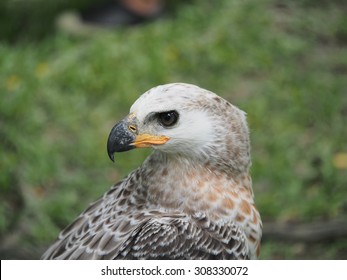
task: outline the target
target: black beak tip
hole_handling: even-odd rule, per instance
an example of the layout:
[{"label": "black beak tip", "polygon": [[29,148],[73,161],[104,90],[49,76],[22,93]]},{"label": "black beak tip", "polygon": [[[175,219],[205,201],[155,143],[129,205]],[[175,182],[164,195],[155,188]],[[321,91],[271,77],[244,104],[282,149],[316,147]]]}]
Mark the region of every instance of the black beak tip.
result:
[{"label": "black beak tip", "polygon": [[128,125],[127,121],[123,120],[122,120],[113,127],[109,135],[107,143],[107,152],[110,159],[114,162],[114,153],[117,152],[122,152],[130,150],[136,147],[130,144],[135,140],[135,135],[128,129]]},{"label": "black beak tip", "polygon": [[112,162],[114,162],[114,154],[112,153],[108,153],[108,155]]},{"label": "black beak tip", "polygon": [[112,136],[112,135],[111,133],[107,142],[107,153],[110,159],[114,162],[114,154],[116,151],[115,152],[114,141],[115,141]]}]

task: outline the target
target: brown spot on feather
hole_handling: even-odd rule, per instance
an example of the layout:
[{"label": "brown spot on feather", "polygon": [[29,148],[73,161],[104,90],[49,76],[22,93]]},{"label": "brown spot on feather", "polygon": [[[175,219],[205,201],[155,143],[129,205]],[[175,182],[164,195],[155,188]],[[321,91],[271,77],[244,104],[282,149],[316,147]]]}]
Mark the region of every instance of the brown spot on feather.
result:
[{"label": "brown spot on feather", "polygon": [[241,212],[242,212],[247,215],[250,215],[251,211],[251,208],[249,204],[246,200],[242,200],[240,204],[240,208]]},{"label": "brown spot on feather", "polygon": [[257,242],[256,241],[256,238],[252,235],[249,235],[249,240],[253,243]]},{"label": "brown spot on feather", "polygon": [[233,203],[232,199],[228,198],[224,198],[226,199],[223,199],[222,206],[227,209],[233,209],[234,207],[234,201]]},{"label": "brown spot on feather", "polygon": [[253,211],[253,217],[252,222],[253,224],[257,224],[258,223],[258,219],[255,211]]},{"label": "brown spot on feather", "polygon": [[210,192],[207,197],[210,202],[215,202],[217,200],[218,196],[217,197],[216,193]]},{"label": "brown spot on feather", "polygon": [[243,215],[237,214],[236,219],[236,221],[241,222],[242,222],[246,219],[245,218]]},{"label": "brown spot on feather", "polygon": [[167,168],[164,168],[161,175],[163,176],[167,176],[168,175],[168,171]]},{"label": "brown spot on feather", "polygon": [[260,254],[260,250],[261,244],[259,243],[256,249],[256,254],[258,258]]}]

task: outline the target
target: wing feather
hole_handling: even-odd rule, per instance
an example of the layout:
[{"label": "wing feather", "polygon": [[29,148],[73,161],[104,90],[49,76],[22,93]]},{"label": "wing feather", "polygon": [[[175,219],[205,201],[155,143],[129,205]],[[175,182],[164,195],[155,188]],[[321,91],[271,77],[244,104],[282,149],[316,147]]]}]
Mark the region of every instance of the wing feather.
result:
[{"label": "wing feather", "polygon": [[[169,217],[167,213],[161,217],[156,217],[151,219],[141,227],[138,233],[129,244],[130,248],[126,248],[127,252],[124,258],[147,259],[249,259],[248,251],[243,230],[235,225],[231,225],[227,224],[218,226],[214,224],[208,228],[201,227],[198,220],[191,216]],[[228,234],[226,238],[226,231]]]},{"label": "wing feather", "polygon": [[101,198],[91,205],[72,223],[61,232],[57,240],[43,255],[43,259],[244,259],[249,258],[246,240],[243,230],[234,223],[216,223],[208,219],[204,214],[190,215],[181,213],[155,210],[150,211],[143,207],[136,207],[134,203],[127,205],[127,200],[134,199],[133,195],[139,183],[134,179],[138,178],[135,171],[118,184],[114,186]]}]

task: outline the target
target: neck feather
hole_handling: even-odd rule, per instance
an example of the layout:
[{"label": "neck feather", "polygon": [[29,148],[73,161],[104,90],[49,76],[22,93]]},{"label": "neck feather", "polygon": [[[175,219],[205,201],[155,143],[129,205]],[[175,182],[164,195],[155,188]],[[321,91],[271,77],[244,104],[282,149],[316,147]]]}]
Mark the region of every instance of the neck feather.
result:
[{"label": "neck feather", "polygon": [[[248,172],[226,172],[206,162],[193,162],[183,157],[174,157],[158,152],[154,152],[146,161],[143,177],[143,183],[147,188],[148,198],[152,205],[166,209],[177,209],[188,213],[203,212],[215,219],[235,218],[245,201],[249,202],[253,204],[253,195],[251,179]],[[252,212],[252,209],[244,209],[245,212]]]}]

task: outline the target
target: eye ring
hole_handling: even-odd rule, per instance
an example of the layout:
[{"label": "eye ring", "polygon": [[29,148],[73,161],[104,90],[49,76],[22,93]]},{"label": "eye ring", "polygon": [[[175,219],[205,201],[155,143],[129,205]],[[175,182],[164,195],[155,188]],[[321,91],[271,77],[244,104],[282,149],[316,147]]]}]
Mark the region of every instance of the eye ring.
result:
[{"label": "eye ring", "polygon": [[170,127],[176,124],[178,120],[179,115],[177,111],[170,111],[166,112],[158,113],[158,119],[159,123],[165,127]]}]

